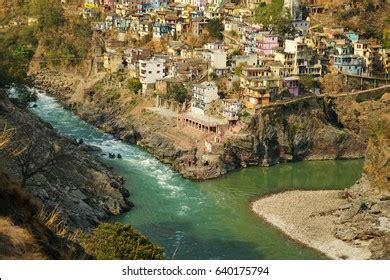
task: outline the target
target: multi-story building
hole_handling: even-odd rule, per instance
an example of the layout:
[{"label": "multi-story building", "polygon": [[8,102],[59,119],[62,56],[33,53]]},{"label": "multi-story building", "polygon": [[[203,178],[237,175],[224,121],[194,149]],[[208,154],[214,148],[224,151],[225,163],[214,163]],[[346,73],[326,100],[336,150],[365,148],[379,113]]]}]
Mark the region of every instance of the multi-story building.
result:
[{"label": "multi-story building", "polygon": [[[241,47],[242,51],[247,54],[252,53],[256,53],[257,49],[256,38],[262,32],[257,28],[256,28],[249,26],[247,26],[243,28],[241,43],[242,41]],[[265,34],[269,33],[267,32],[268,33],[263,33]]]},{"label": "multi-story building", "polygon": [[360,56],[364,58],[364,70],[365,74],[369,76],[373,76],[377,73],[383,72],[383,70],[380,53],[383,47],[376,42],[377,41],[360,40],[353,43],[354,49],[354,54]]},{"label": "multi-story building", "polygon": [[282,80],[283,86],[288,89],[289,93],[294,96],[298,96],[299,94],[299,77],[295,76],[290,76],[292,77],[284,77]]},{"label": "multi-story building", "polygon": [[281,80],[279,76],[274,76],[270,68],[271,67],[244,67],[240,79],[240,86],[243,90],[243,93],[246,107],[252,109],[262,105],[266,105],[270,103],[271,96],[277,93],[280,88],[281,84]]},{"label": "multi-story building", "polygon": [[129,48],[124,51],[124,56],[128,66],[131,66],[138,67],[139,61],[142,60],[148,60],[151,58],[152,54],[152,53],[150,49],[141,49],[143,48],[133,49]]},{"label": "multi-story building", "polygon": [[347,54],[343,54],[345,55],[336,55],[334,56],[334,60],[333,67],[338,71],[345,74],[356,75],[361,75],[363,74],[364,62],[363,58],[361,56],[357,55]]},{"label": "multi-story building", "polygon": [[160,59],[153,57],[152,59],[148,60],[139,60],[139,70],[140,82],[142,83],[142,87],[143,93],[146,93],[147,89],[151,88],[155,84],[157,80],[159,80],[163,79],[166,75],[166,70],[165,61],[164,59]]},{"label": "multi-story building", "polygon": [[208,109],[208,107],[212,101],[219,99],[218,93],[218,89],[217,85],[213,82],[202,82],[204,83],[194,85],[193,88],[192,92],[191,107],[191,112],[201,115],[204,115],[206,110]]},{"label": "multi-story building", "polygon": [[299,37],[293,40],[285,40],[285,46],[284,51],[275,53],[275,60],[282,62],[285,67],[285,72],[291,75],[303,75],[308,74],[318,76],[322,75],[322,66],[320,60],[316,56],[313,50],[307,44],[303,43],[303,39]]},{"label": "multi-story building", "polygon": [[227,66],[227,52],[222,49],[215,49],[211,51],[211,66],[210,71],[218,76],[221,76],[227,73],[229,69]]},{"label": "multi-story building", "polygon": [[222,115],[228,119],[229,121],[229,123],[233,121],[237,121],[239,119],[240,115],[241,112],[243,108],[243,104],[237,99],[224,99],[222,100],[221,111]]},{"label": "multi-story building", "polygon": [[383,66],[384,72],[384,74],[386,78],[390,78],[390,49],[382,49],[381,52],[381,61]]},{"label": "multi-story building", "polygon": [[278,36],[277,35],[265,34],[259,34],[256,38],[256,52],[263,55],[272,55],[274,52],[275,48],[278,48],[279,46]]}]

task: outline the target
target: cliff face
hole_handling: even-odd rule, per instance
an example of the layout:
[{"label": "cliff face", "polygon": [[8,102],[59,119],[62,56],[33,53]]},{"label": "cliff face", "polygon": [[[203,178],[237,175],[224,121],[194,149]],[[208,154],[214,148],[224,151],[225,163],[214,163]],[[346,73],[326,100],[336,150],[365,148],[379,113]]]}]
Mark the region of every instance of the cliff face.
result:
[{"label": "cliff face", "polygon": [[[372,253],[371,259],[390,259],[390,166],[389,162],[390,156],[390,116],[389,105],[379,112],[370,116],[370,136],[365,158],[363,174],[362,178],[350,189],[341,194],[343,198],[350,202],[350,206],[341,210],[336,222],[334,233],[337,238],[355,244],[366,244]],[[383,99],[389,100],[389,94],[386,94]]]},{"label": "cliff face", "polygon": [[[226,146],[225,153],[231,157],[236,158],[242,165],[255,164],[270,165],[282,162],[304,160],[340,159],[359,158],[363,156],[365,147],[365,139],[364,135],[357,135],[353,131],[346,129],[343,123],[339,123],[337,119],[328,111],[332,110],[330,103],[326,105],[327,101],[312,99],[303,102],[293,103],[286,106],[282,106],[260,109],[253,118],[251,123],[248,129],[250,137],[243,138],[236,138]],[[334,102],[344,102],[342,99]]]},{"label": "cliff face", "polygon": [[176,121],[163,118],[143,110],[146,106],[154,106],[154,101],[135,96],[127,91],[125,81],[108,80],[96,86],[71,78],[65,79],[61,73],[43,72],[36,76],[36,85],[47,90],[49,94],[54,95],[85,120],[127,142],[136,143],[151,153],[163,162],[169,164],[186,177],[193,179],[208,179],[217,177],[237,168],[255,165],[271,165],[284,162],[306,160],[343,159],[363,158],[366,149],[368,133],[367,126],[368,113],[379,110],[387,102],[376,95],[360,100],[356,97],[314,98],[282,105],[259,109],[240,133],[223,139],[222,143],[213,143],[212,154],[204,154],[202,143],[184,148],[175,141],[173,137],[167,137],[165,132],[176,125]]},{"label": "cliff face", "polygon": [[11,129],[13,134],[10,142],[0,150],[0,169],[7,173],[18,182],[38,200],[42,203],[45,212],[49,213],[56,209],[60,212],[61,219],[71,231],[76,229],[89,230],[111,215],[119,214],[130,209],[131,205],[125,198],[129,195],[122,185],[122,178],[114,176],[110,170],[99,162],[95,156],[83,151],[87,148],[83,145],[78,145],[63,137],[58,136],[48,124],[43,123],[32,115],[16,107],[7,100],[0,100],[0,131]]},{"label": "cliff face", "polygon": [[[388,111],[387,113],[377,114],[373,116],[370,129],[370,139],[368,144],[364,166],[364,172],[373,187],[383,191],[390,191],[390,121],[390,115]],[[390,93],[386,96],[390,99]]]}]

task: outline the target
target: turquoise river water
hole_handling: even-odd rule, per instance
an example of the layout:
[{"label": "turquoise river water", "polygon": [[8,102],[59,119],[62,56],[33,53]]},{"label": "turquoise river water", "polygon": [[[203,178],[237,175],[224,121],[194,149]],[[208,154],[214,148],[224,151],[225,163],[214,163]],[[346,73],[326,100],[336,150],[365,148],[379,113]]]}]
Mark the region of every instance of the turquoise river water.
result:
[{"label": "turquoise river water", "polygon": [[[340,189],[350,186],[359,178],[362,167],[362,160],[305,162],[282,164],[268,168],[262,167],[253,167],[230,173],[222,178],[198,183],[186,179],[155,159],[139,147],[122,142],[90,125],[80,119],[70,111],[66,110],[53,98],[40,94],[37,103],[38,107],[30,109],[43,120],[50,123],[61,134],[68,137],[83,138],[86,143],[98,146],[105,152],[120,153],[124,159],[109,160],[106,156],[101,156],[103,161],[114,167],[114,171],[125,178],[127,187],[131,193],[130,200],[135,204],[135,208],[126,214],[113,218],[113,220],[131,224],[154,241],[164,247],[168,259],[174,255],[175,259],[324,259],[322,255],[315,251],[291,240],[251,212],[250,207],[251,201],[261,196],[292,189]],[[286,205],[287,208],[295,205]]]}]

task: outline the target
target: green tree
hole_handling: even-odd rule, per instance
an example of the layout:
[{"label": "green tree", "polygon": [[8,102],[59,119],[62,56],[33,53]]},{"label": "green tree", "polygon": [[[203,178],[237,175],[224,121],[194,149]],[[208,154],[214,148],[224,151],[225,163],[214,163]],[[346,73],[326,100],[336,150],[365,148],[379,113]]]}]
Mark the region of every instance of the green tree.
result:
[{"label": "green tree", "polygon": [[233,81],[232,85],[233,91],[238,92],[240,89],[240,82],[238,81]]},{"label": "green tree", "polygon": [[270,4],[266,5],[264,2],[258,5],[255,11],[255,22],[259,23],[265,26],[271,28],[275,30],[277,34],[283,35],[291,33],[293,29],[291,22],[291,16],[289,11],[284,10],[284,0],[273,0]]},{"label": "green tree", "polygon": [[234,70],[235,75],[237,76],[241,76],[243,68],[248,64],[246,62],[242,62],[238,64]]},{"label": "green tree", "polygon": [[235,49],[230,55],[232,57],[236,56],[241,55],[241,51],[239,49]]},{"label": "green tree", "polygon": [[86,252],[100,260],[160,260],[164,259],[164,253],[162,248],[154,244],[144,236],[134,229],[129,225],[125,225],[118,223],[112,224],[108,223],[101,224],[90,234],[82,236],[80,242]]},{"label": "green tree", "polygon": [[30,59],[33,57],[37,43],[33,30],[29,27],[15,27],[17,28],[12,28],[5,33],[0,33],[0,87],[13,83],[19,84],[24,82],[26,77]]},{"label": "green tree", "polygon": [[301,88],[303,90],[307,92],[311,92],[313,88],[319,87],[320,85],[318,80],[312,75],[304,75],[299,77],[299,85]]},{"label": "green tree", "polygon": [[30,0],[29,7],[30,15],[38,18],[38,25],[40,29],[48,29],[63,26],[65,22],[65,18],[64,14],[63,9],[59,1],[53,0]]},{"label": "green tree", "polygon": [[183,84],[176,84],[172,86],[172,87],[168,92],[166,97],[169,99],[172,99],[180,103],[184,103],[187,97],[188,92],[187,91],[187,90]]},{"label": "green tree", "polygon": [[219,40],[222,40],[223,38],[224,25],[220,19],[212,19],[206,24],[206,28],[210,35],[212,37]]},{"label": "green tree", "polygon": [[139,79],[137,78],[133,78],[129,80],[128,84],[128,88],[131,92],[135,93],[139,92],[142,88],[142,85]]}]

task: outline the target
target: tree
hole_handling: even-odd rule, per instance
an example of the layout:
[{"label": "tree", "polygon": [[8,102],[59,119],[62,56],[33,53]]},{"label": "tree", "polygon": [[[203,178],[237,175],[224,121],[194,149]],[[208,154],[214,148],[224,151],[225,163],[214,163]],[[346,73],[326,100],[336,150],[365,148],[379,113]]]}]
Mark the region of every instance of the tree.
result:
[{"label": "tree", "polygon": [[235,49],[230,55],[232,57],[236,56],[241,55],[241,51],[239,49]]},{"label": "tree", "polygon": [[248,64],[245,62],[240,62],[239,65],[238,64],[234,70],[235,75],[237,76],[241,76],[243,68]]},{"label": "tree", "polygon": [[3,49],[2,50],[0,46],[0,87],[3,87],[12,83],[22,83],[27,76],[26,68],[24,67],[25,63],[24,59],[14,59],[12,55],[8,50]]},{"label": "tree", "polygon": [[35,131],[30,127],[27,126],[22,129],[17,130],[19,141],[13,141],[7,148],[7,152],[9,156],[14,157],[18,167],[19,167],[21,176],[21,184],[24,188],[30,179],[39,174],[50,173],[57,167],[57,164],[66,159],[67,155],[60,146],[55,143],[51,143],[47,145],[44,145],[45,141],[45,135]]},{"label": "tree", "polygon": [[233,91],[238,92],[240,89],[240,82],[238,81],[233,81],[232,85]]},{"label": "tree", "polygon": [[128,84],[128,88],[130,91],[134,93],[138,93],[142,88],[142,84],[138,78],[133,78],[129,80]]},{"label": "tree", "polygon": [[212,19],[206,24],[206,28],[210,36],[216,39],[221,40],[223,39],[223,36],[224,26],[221,20],[219,19]]},{"label": "tree", "polygon": [[98,226],[91,234],[82,236],[81,243],[87,253],[95,257],[100,260],[160,260],[164,259],[164,252],[162,248],[154,244],[144,236],[135,230],[129,225],[125,225],[118,223],[111,224],[107,223],[103,223]]},{"label": "tree", "polygon": [[304,76],[300,76],[299,80],[299,84],[302,90],[303,90],[306,92],[310,92],[315,88],[319,87],[319,82],[315,79],[313,75],[302,75]]},{"label": "tree", "polygon": [[270,4],[267,5],[264,3],[259,4],[255,11],[255,21],[263,25],[264,26],[275,30],[277,34],[279,34],[282,36],[286,34],[291,34],[294,30],[294,29],[291,23],[291,16],[288,10],[284,10],[284,0],[273,0]]},{"label": "tree", "polygon": [[166,96],[168,99],[172,99],[180,103],[184,103],[187,98],[187,94],[188,94],[187,90],[183,84],[174,84],[170,90],[168,92]]},{"label": "tree", "polygon": [[19,27],[10,29],[6,32],[0,33],[0,88],[13,83],[18,84],[24,83],[27,76],[27,71],[29,67],[29,62],[33,55],[38,42],[35,37],[34,30],[30,27]]},{"label": "tree", "polygon": [[40,30],[61,27],[65,22],[65,18],[64,14],[63,9],[59,2],[55,0],[31,0],[29,3],[29,9],[30,15],[38,18],[38,25]]}]

